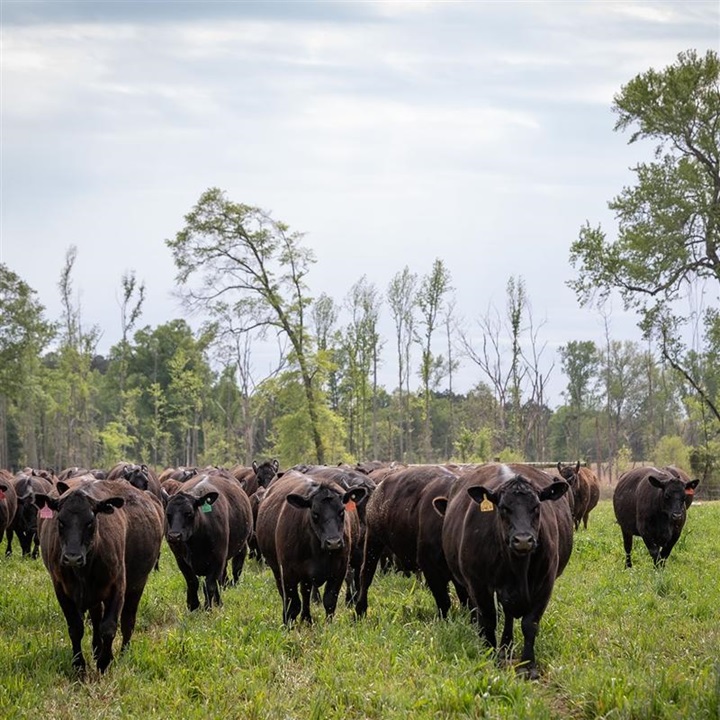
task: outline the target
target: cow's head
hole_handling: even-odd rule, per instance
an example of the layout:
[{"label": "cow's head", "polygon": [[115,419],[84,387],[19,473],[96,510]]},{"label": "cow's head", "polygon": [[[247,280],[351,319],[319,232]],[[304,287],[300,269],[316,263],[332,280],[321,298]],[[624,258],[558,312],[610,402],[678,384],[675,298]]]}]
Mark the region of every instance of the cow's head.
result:
[{"label": "cow's head", "polygon": [[170,544],[174,544],[187,542],[192,536],[203,513],[212,512],[212,508],[219,496],[218,491],[209,489],[198,496],[180,491],[170,496],[165,509],[166,525],[166,538]]},{"label": "cow's head", "polygon": [[482,486],[472,486],[467,489],[468,494],[480,507],[480,511],[497,513],[505,541],[512,552],[518,555],[527,555],[535,550],[538,543],[540,523],[540,507],[542,502],[559,500],[568,490],[570,485],[563,480],[556,481],[539,491],[527,480],[518,474],[507,479],[495,490]]},{"label": "cow's head", "polygon": [[133,486],[143,491],[148,490],[149,482],[149,473],[147,465],[129,465],[124,466],[123,473],[123,477]]},{"label": "cow's head", "polygon": [[329,551],[341,550],[344,546],[344,529],[345,505],[351,502],[357,503],[365,497],[367,490],[361,486],[342,493],[331,487],[320,485],[313,485],[307,494],[289,493],[286,500],[290,505],[309,512],[311,526],[320,543],[322,549]]},{"label": "cow's head", "polygon": [[275,459],[259,464],[253,460],[252,467],[256,476],[259,487],[267,487],[276,475],[279,469],[279,463],[277,459]]},{"label": "cow's head", "polygon": [[101,500],[97,500],[78,488],[59,498],[54,498],[38,492],[35,496],[35,503],[38,508],[46,507],[53,511],[57,526],[60,545],[60,560],[62,565],[82,568],[87,564],[97,529],[97,515],[102,514],[112,514],[116,508],[123,507],[125,500],[121,497],[112,497]]},{"label": "cow's head", "polygon": [[580,465],[579,461],[576,466],[568,465],[563,466],[559,461],[557,467],[558,472],[563,479],[572,487],[576,487]]},{"label": "cow's head", "polygon": [[686,482],[679,478],[668,474],[651,472],[647,477],[649,484],[661,491],[661,511],[674,523],[680,522],[684,519],[686,507],[689,505],[688,496],[692,497],[695,489],[699,483],[699,479],[691,480]]}]

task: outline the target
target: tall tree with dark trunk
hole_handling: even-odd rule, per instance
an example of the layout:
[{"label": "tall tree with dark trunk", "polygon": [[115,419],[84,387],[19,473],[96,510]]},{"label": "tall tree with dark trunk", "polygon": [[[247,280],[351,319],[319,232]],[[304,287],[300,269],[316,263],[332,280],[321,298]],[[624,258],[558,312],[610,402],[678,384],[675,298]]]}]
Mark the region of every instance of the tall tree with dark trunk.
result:
[{"label": "tall tree with dark trunk", "polygon": [[580,271],[570,284],[583,304],[601,300],[617,289],[627,307],[639,311],[645,333],[659,338],[661,351],[669,364],[682,374],[720,421],[717,398],[695,373],[680,337],[686,322],[676,302],[699,281],[707,280],[720,290],[720,59],[716,51],[709,51],[703,56],[691,50],[679,54],[676,62],[660,71],[652,69],[633,78],[614,98],[613,109],[618,115],[615,130],[635,129],[629,141],[648,140],[656,143],[655,160],[635,166],[636,185],[627,187],[608,204],[618,220],[617,239],[608,240],[603,229],[586,224],[571,247],[570,260]]},{"label": "tall tree with dark trunk", "polygon": [[230,201],[220,189],[210,188],[202,195],[194,208],[185,217],[185,226],[174,239],[165,241],[172,252],[177,271],[176,278],[186,306],[193,311],[213,312],[219,308],[236,308],[238,316],[251,317],[252,326],[270,328],[287,337],[302,380],[318,463],[325,463],[325,451],[319,425],[319,394],[314,382],[313,340],[306,327],[305,312],[312,300],[307,293],[305,279],[314,260],[312,252],[301,244],[302,236],[259,208]]}]

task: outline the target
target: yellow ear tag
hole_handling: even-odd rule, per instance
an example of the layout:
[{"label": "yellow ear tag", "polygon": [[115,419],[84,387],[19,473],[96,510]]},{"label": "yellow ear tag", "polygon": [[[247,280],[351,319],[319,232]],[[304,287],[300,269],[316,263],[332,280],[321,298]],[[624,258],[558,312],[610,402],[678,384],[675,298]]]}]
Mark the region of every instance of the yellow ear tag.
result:
[{"label": "yellow ear tag", "polygon": [[481,512],[489,512],[494,511],[494,506],[492,502],[486,497],[482,501],[479,506]]}]

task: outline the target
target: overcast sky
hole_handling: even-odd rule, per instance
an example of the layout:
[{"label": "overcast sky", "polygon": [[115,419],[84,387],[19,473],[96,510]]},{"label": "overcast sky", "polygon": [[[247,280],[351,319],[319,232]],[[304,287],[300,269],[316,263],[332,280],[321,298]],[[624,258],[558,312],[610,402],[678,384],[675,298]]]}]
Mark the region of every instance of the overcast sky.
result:
[{"label": "overcast sky", "polygon": [[[720,1],[661,2],[397,2],[212,2],[2,1],[2,191],[0,259],[37,291],[51,318],[60,318],[59,277],[69,245],[78,246],[75,281],[85,325],[98,324],[103,332],[99,350],[106,351],[120,337],[120,288],[122,272],[133,269],[149,289],[141,324],[154,326],[183,315],[172,292],[175,269],[164,241],[182,228],[183,218],[209,186],[221,187],[233,201],[260,206],[301,233],[318,258],[309,278],[313,296],[325,292],[341,303],[351,285],[365,275],[382,291],[404,265],[423,276],[439,256],[451,272],[459,312],[469,327],[492,306],[504,308],[507,278],[522,276],[548,355],[569,340],[603,340],[603,326],[598,312],[580,308],[565,283],[572,275],[568,250],[586,219],[614,236],[615,224],[606,203],[635,178],[628,168],[650,157],[650,148],[626,144],[630,135],[613,132],[612,96],[638,73],[672,64],[680,51],[720,49]],[[633,320],[616,305],[610,331],[618,339],[640,339]],[[396,371],[389,317],[385,367],[390,387]],[[482,378],[466,362],[460,380],[465,389]],[[563,384],[558,366],[554,372],[556,396]]]}]

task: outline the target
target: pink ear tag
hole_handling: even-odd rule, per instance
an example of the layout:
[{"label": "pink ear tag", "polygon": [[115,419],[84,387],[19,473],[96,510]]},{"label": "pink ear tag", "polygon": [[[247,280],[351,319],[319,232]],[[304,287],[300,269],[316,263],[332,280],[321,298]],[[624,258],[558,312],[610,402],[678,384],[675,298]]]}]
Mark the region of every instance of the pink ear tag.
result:
[{"label": "pink ear tag", "polygon": [[53,516],[53,510],[45,504],[39,511],[39,517],[45,519],[51,519]]},{"label": "pink ear tag", "polygon": [[347,511],[352,511],[356,510],[356,504],[354,501],[350,500],[345,505],[346,512]]}]

